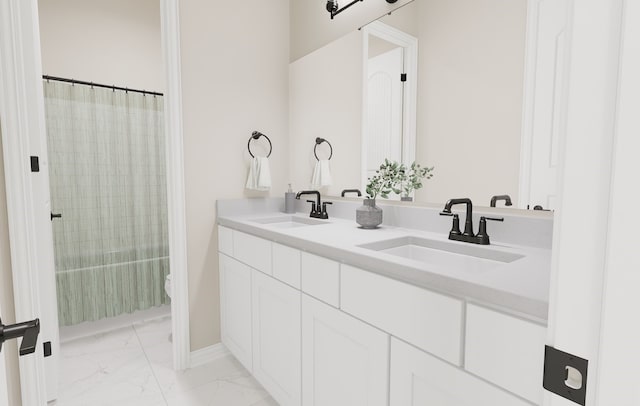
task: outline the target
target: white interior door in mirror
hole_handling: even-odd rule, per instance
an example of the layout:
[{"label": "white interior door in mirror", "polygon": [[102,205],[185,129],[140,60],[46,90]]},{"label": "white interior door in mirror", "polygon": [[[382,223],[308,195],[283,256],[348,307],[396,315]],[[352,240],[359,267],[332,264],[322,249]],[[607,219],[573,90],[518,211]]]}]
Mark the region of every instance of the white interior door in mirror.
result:
[{"label": "white interior door in mirror", "polygon": [[521,164],[520,195],[519,201],[522,208],[540,205],[545,209],[554,209],[556,204],[559,150],[564,126],[565,107],[566,63],[568,47],[567,17],[568,9],[568,0],[545,0],[533,2],[528,12],[527,53],[528,57],[525,89],[524,123]]},{"label": "white interior door in mirror", "polygon": [[[391,50],[372,57],[368,61],[367,108],[367,131],[365,141],[367,148],[366,164],[367,168],[367,178],[372,177],[385,158],[402,162],[402,105],[403,83],[400,79],[403,72],[403,48],[397,47]],[[373,39],[378,37],[372,37],[369,45],[373,44]]]}]

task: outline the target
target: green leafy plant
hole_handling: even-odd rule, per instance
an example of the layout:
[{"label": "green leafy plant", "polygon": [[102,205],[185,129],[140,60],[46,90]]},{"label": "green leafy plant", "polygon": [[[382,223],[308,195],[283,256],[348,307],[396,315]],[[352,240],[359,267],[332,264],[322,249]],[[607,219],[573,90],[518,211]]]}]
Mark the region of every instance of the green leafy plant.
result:
[{"label": "green leafy plant", "polygon": [[398,181],[400,174],[400,170],[405,167],[397,162],[385,159],[384,163],[380,165],[380,166],[373,177],[369,178],[369,182],[366,187],[366,194],[369,199],[376,199],[378,195],[387,199],[390,193],[394,192],[394,188]]},{"label": "green leafy plant", "polygon": [[392,190],[403,197],[407,197],[415,190],[417,190],[423,187],[422,179],[432,179],[434,167],[423,167],[414,161],[408,169],[402,164],[397,181]]}]

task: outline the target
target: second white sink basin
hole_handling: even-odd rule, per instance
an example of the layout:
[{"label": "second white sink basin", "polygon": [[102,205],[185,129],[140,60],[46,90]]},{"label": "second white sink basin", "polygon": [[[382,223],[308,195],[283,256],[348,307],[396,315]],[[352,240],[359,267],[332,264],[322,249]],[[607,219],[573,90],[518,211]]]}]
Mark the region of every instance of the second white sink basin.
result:
[{"label": "second white sink basin", "polygon": [[317,225],[328,224],[328,220],[323,220],[305,217],[294,216],[290,215],[285,215],[281,216],[255,219],[251,220],[251,221],[262,224],[267,225],[271,227],[278,228],[293,228],[309,226],[313,225]]},{"label": "second white sink basin", "polygon": [[455,243],[428,239],[420,237],[407,236],[360,245],[359,247],[368,249],[441,268],[453,268],[473,272],[490,270],[503,263],[509,263],[525,257],[520,254],[493,249],[486,246],[480,246],[463,243]]}]

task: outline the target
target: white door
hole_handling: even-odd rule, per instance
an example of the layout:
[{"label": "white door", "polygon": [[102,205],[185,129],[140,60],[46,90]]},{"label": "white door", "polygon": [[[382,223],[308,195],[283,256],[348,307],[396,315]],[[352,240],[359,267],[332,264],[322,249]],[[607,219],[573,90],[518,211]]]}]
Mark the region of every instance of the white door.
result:
[{"label": "white door", "polygon": [[390,406],[473,406],[480,405],[503,406],[526,406],[530,404],[506,392],[451,365],[394,338],[391,341]]},{"label": "white door", "polygon": [[529,35],[532,36],[528,45],[528,57],[533,66],[529,66],[525,117],[525,135],[523,142],[521,163],[522,167],[519,204],[521,208],[540,206],[545,209],[556,209],[557,182],[561,134],[564,130],[564,106],[566,91],[566,71],[565,67],[569,50],[568,13],[568,0],[543,0],[531,4],[537,4],[537,9],[529,9]]},{"label": "white door", "polygon": [[[47,401],[56,400],[58,392],[59,334],[53,239],[47,146],[45,132],[43,131],[30,132],[30,149],[32,156],[37,156],[39,163],[39,172],[31,172],[32,193],[34,204],[34,222],[38,231],[36,235],[38,250],[37,266],[39,271],[38,277],[41,308],[40,316],[41,326],[40,347],[37,351],[43,351],[43,345],[50,345],[50,355],[46,355],[44,361],[47,392]],[[41,81],[37,90],[39,103],[42,109],[42,116],[44,119],[44,97]],[[58,221],[63,219],[54,219]]]},{"label": "white door", "polygon": [[[8,396],[6,376],[6,368],[4,352],[0,352],[0,406],[8,406]],[[2,309],[0,304],[0,318],[2,314]]]},{"label": "white door", "polygon": [[265,388],[281,406],[299,406],[301,401],[301,292],[258,271],[253,270],[252,280],[253,334],[253,375]]},{"label": "white door", "polygon": [[244,365],[247,370],[252,371],[252,340],[251,299],[251,268],[223,254],[219,254],[220,285],[221,337],[222,341],[234,356]]},{"label": "white door", "polygon": [[388,406],[389,348],[389,335],[307,295],[302,295],[302,350],[303,370],[302,389],[302,406]]},{"label": "white door", "polygon": [[382,54],[369,58],[368,65],[367,110],[366,138],[367,157],[366,161],[367,169],[367,178],[373,176],[385,158],[402,162],[402,145],[403,85],[400,78],[403,71],[403,47],[398,47]]}]

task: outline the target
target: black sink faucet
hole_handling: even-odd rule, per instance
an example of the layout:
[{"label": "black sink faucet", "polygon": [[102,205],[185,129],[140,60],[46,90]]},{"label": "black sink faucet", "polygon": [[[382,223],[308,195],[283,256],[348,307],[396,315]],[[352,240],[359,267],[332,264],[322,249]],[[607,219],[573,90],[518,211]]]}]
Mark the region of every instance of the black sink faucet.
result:
[{"label": "black sink faucet", "polygon": [[473,211],[473,205],[471,199],[467,198],[458,198],[454,199],[451,199],[447,201],[441,215],[451,215],[451,207],[458,204],[466,204],[466,215],[464,232],[461,234],[467,236],[474,236],[472,215]]},{"label": "black sink faucet", "polygon": [[326,206],[332,204],[332,202],[327,202],[321,203],[321,196],[319,191],[315,190],[309,190],[305,191],[301,191],[296,194],[296,199],[299,200],[302,195],[316,195],[316,201],[310,200],[306,201],[312,203],[310,217],[315,218],[324,219],[328,219],[328,214],[326,210]]},{"label": "black sink faucet", "polygon": [[505,206],[512,206],[512,201],[510,196],[508,195],[497,195],[492,197],[490,201],[490,207],[496,207],[496,205],[497,201],[504,200],[505,202]]},{"label": "black sink faucet", "polygon": [[[453,216],[453,223],[452,228],[449,234],[449,239],[459,241],[483,245],[489,245],[490,241],[489,236],[486,231],[486,220],[499,221],[503,221],[503,218],[494,218],[481,216],[479,230],[477,236],[473,231],[473,225],[472,214],[473,210],[472,201],[468,198],[460,198],[458,199],[451,199],[446,203],[444,208],[440,215]],[[464,232],[461,233],[459,227],[459,215],[451,213],[451,207],[458,204],[466,204],[466,215]]]}]

